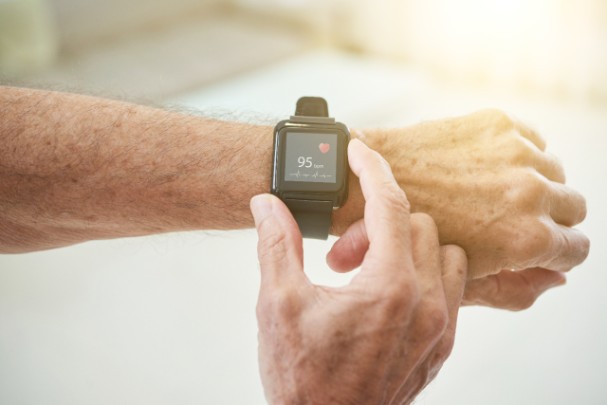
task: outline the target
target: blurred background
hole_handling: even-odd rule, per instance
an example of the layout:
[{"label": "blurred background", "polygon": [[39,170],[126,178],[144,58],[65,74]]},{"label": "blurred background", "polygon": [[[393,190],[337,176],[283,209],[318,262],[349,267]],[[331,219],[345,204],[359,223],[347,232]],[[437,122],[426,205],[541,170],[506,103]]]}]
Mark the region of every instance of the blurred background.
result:
[{"label": "blurred background", "polygon": [[6,77],[33,83],[121,91],[130,97],[168,97],[318,47],[331,47],[367,56],[375,56],[416,66],[439,78],[466,84],[514,88],[526,91],[604,100],[607,95],[607,3],[599,0],[462,0],[455,2],[444,0],[359,0],[134,0],[127,3],[117,0],[96,1],[88,0],[1,0],[0,5],[0,68]]},{"label": "blurred background", "polygon": [[[517,313],[478,308],[462,308],[455,350],[437,379],[416,401],[422,404],[606,404],[607,357],[606,243],[607,169],[607,2],[600,0],[401,0],[130,0],[0,0],[0,83],[93,94],[246,121],[272,123],[291,114],[299,95],[320,95],[328,99],[332,115],[353,127],[402,126],[490,107],[503,109],[537,129],[548,142],[548,150],[561,158],[568,175],[568,183],[587,197],[589,215],[581,227],[593,243],[588,261],[570,273],[568,285],[546,293],[531,309]],[[51,251],[20,255],[0,255],[0,404],[201,404],[264,404],[257,368],[255,304],[259,280],[255,253],[256,235],[250,231],[184,233],[89,243]],[[314,282],[332,285],[346,284],[350,276],[332,274],[323,261],[330,242],[305,241],[306,269]]]}]

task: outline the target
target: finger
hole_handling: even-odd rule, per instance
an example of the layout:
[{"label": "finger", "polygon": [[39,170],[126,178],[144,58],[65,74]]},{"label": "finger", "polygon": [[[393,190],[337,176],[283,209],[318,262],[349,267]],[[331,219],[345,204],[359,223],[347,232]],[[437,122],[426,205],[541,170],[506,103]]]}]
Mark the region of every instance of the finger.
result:
[{"label": "finger", "polygon": [[539,151],[534,148],[533,151],[533,167],[541,174],[548,179],[554,182],[564,184],[566,180],[564,169],[559,159],[552,154],[545,152]]},{"label": "finger", "polygon": [[581,194],[569,187],[562,184],[552,183],[550,186],[551,193],[550,198],[550,214],[553,220],[558,224],[570,227],[579,224],[585,219],[587,211],[585,198]]},{"label": "finger", "polygon": [[[352,170],[359,178],[362,192],[365,199],[364,222],[369,242],[369,248],[365,259],[382,265],[374,266],[376,271],[384,271],[391,272],[403,270],[403,264],[410,263],[410,239],[409,204],[404,193],[395,180],[388,164],[377,152],[373,151],[358,140],[354,139],[350,143],[348,149],[350,166]],[[412,265],[404,267],[411,269]]]},{"label": "finger", "polygon": [[270,194],[263,194],[251,198],[250,206],[254,219],[259,239],[258,244],[258,254],[261,270],[261,280],[262,288],[266,286],[275,287],[289,283],[295,280],[302,281],[305,277],[303,270],[303,256],[302,237],[296,222],[292,215],[282,201]]},{"label": "finger", "polygon": [[449,355],[453,346],[459,309],[462,302],[463,295],[466,282],[467,266],[467,257],[465,251],[458,246],[450,245],[440,247],[441,253],[442,282],[448,313],[448,322],[447,327],[443,336],[437,345],[435,350],[433,362],[441,364]]},{"label": "finger", "polygon": [[543,175],[550,180],[560,183],[564,183],[566,181],[564,170],[561,163],[557,157],[552,154],[546,152],[546,141],[534,130],[516,119],[512,119],[514,127],[523,139],[529,146],[529,150],[533,153],[534,167]]},{"label": "finger", "polygon": [[523,269],[533,267],[540,267],[545,269],[564,272],[570,270],[584,261],[588,255],[590,247],[590,242],[586,236],[577,229],[566,226],[560,225],[551,220],[543,221],[544,227],[537,227],[538,231],[530,232],[526,239],[527,246],[525,247],[527,259],[514,268]]},{"label": "finger", "polygon": [[520,121],[516,119],[511,119],[516,129],[517,129],[521,136],[528,140],[533,144],[540,150],[545,152],[546,146],[546,141],[534,130]]},{"label": "finger", "polygon": [[564,274],[557,272],[540,268],[534,268],[518,271],[503,270],[497,274],[469,281],[466,286],[463,299],[463,305],[479,305],[516,311],[529,308],[541,294],[551,288],[565,284],[566,278]]},{"label": "finger", "polygon": [[454,245],[447,245],[441,247],[442,282],[450,319],[456,319],[459,307],[461,305],[464,289],[466,282],[467,269],[468,263],[466,254],[464,250],[458,246]]},{"label": "finger", "polygon": [[462,300],[466,282],[467,266],[467,259],[465,251],[456,245],[447,245],[440,248],[441,257],[442,281],[448,314],[448,323],[445,332],[433,351],[428,361],[428,366],[435,374],[443,363],[448,357],[453,347],[459,310]]},{"label": "finger", "polygon": [[327,255],[326,260],[330,268],[338,272],[348,272],[360,266],[369,247],[369,243],[363,219],[362,218],[349,226],[345,233],[337,240]]},{"label": "finger", "polygon": [[568,271],[580,264],[585,260],[589,252],[590,243],[588,238],[580,231],[576,229],[561,225],[552,222],[549,226],[552,228],[552,256],[535,266],[557,271]]},{"label": "finger", "polygon": [[437,227],[433,219],[429,215],[422,213],[415,213],[410,216],[412,250],[417,277],[422,287],[422,293],[426,295],[435,294],[443,294],[441,279],[441,261],[439,240]]},{"label": "finger", "polygon": [[574,228],[558,224],[551,219],[551,218],[540,218],[526,229],[521,229],[520,235],[511,241],[511,248],[512,260],[507,264],[501,265],[505,268],[518,270],[537,267],[555,271],[565,272],[582,263],[588,255],[590,246],[589,239],[580,231]]},{"label": "finger", "polygon": [[[420,391],[426,384],[432,380],[450,354],[453,345],[457,320],[457,316],[463,293],[466,277],[467,260],[464,251],[453,244],[438,248],[441,285],[445,288],[440,291],[444,298],[441,305],[448,314],[446,327],[433,344],[417,335],[417,339],[426,342],[425,349],[432,349],[426,354],[422,352],[417,359],[416,364],[410,366],[416,370],[406,378],[400,387],[390,403],[401,403],[403,398],[413,398],[412,394]],[[417,220],[414,213],[411,219],[412,233]],[[415,356],[410,353],[404,361],[411,361]],[[420,321],[427,322],[431,317],[426,315]]]}]

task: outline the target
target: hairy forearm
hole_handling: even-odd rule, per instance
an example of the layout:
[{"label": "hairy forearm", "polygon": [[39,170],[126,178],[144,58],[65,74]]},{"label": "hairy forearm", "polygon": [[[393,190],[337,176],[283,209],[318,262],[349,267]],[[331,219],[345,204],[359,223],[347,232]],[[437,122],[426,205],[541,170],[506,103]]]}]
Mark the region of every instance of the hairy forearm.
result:
[{"label": "hairy forearm", "polygon": [[18,252],[57,247],[92,239],[101,239],[194,229],[233,229],[252,226],[248,203],[251,196],[268,190],[271,168],[272,132],[270,127],[223,122],[114,101],[63,93],[0,87],[0,252]]}]

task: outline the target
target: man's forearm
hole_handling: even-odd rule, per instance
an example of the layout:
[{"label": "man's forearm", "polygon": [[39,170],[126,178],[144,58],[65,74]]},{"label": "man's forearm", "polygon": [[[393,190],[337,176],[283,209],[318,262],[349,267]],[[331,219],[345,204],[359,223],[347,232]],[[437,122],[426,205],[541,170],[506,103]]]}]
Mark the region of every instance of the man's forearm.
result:
[{"label": "man's forearm", "polygon": [[0,250],[4,252],[30,251],[67,245],[91,239],[100,239],[193,229],[232,229],[252,226],[248,203],[251,196],[268,190],[271,168],[272,132],[270,127],[217,121],[119,102],[71,94],[2,87],[0,91]]}]

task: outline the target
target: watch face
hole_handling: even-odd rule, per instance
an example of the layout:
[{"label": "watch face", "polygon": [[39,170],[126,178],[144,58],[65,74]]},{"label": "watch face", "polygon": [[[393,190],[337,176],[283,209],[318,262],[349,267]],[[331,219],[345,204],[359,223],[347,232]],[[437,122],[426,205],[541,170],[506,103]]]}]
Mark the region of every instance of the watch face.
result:
[{"label": "watch face", "polygon": [[337,166],[338,136],[334,133],[313,133],[287,132],[286,137],[284,169],[284,180],[290,182],[337,183]]},{"label": "watch face", "polygon": [[281,123],[275,128],[274,147],[274,159],[272,179],[272,192],[282,198],[320,200],[333,199],[337,207],[343,202],[347,195],[347,176],[348,172],[347,149],[349,138],[349,133],[346,127],[342,124],[320,126],[316,125],[291,125]]}]

